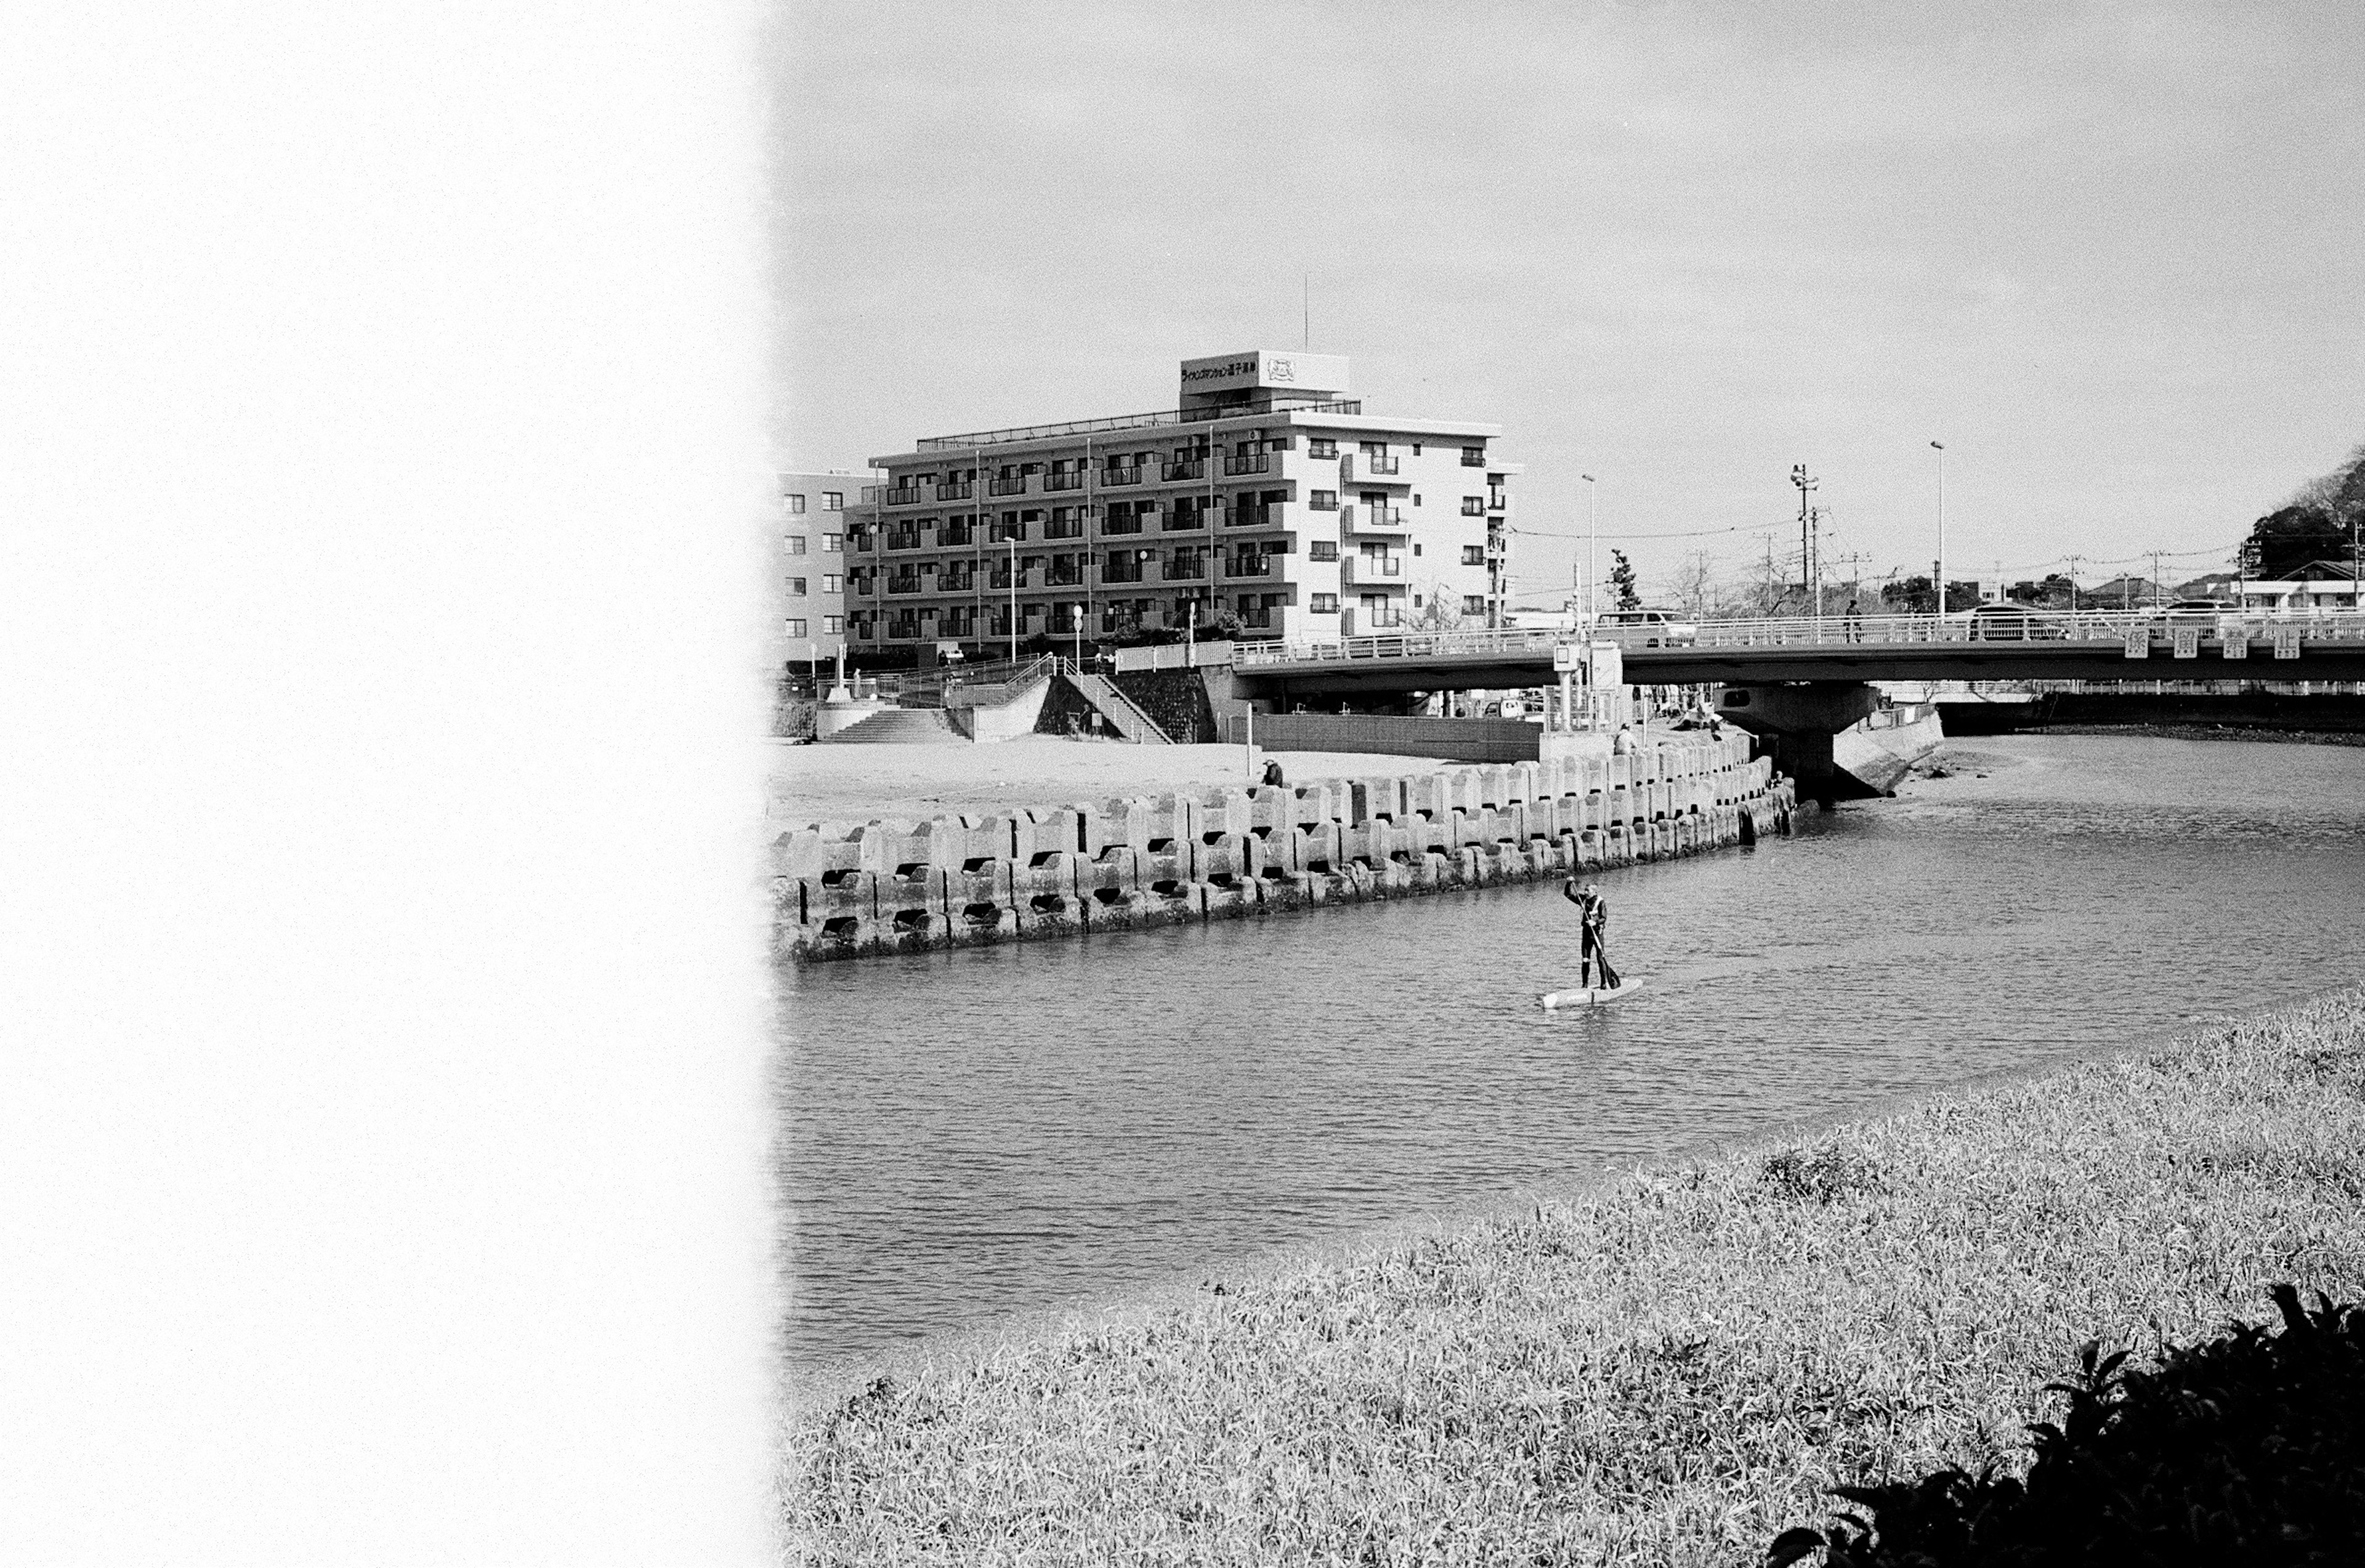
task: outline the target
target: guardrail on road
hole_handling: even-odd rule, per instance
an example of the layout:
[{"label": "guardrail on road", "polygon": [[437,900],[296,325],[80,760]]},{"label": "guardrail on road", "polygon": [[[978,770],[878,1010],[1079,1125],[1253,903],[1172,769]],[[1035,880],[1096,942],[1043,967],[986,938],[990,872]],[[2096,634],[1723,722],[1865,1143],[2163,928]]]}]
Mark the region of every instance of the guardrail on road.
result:
[{"label": "guardrail on road", "polygon": [[[1595,637],[1631,649],[1664,646],[1900,645],[2045,642],[2103,645],[2124,644],[2139,633],[2153,640],[2167,640],[2181,630],[2196,632],[2203,642],[2267,641],[2294,633],[2303,641],[2365,640],[2365,610],[2318,610],[2303,612],[2235,611],[2082,611],[1974,612],[1970,614],[1797,617],[1709,621],[1676,629],[1637,626],[1604,628]],[[1572,635],[1543,628],[1479,631],[1404,632],[1312,644],[1242,643],[1234,645],[1231,663],[1239,669],[1277,664],[1464,656],[1548,651]]]}]

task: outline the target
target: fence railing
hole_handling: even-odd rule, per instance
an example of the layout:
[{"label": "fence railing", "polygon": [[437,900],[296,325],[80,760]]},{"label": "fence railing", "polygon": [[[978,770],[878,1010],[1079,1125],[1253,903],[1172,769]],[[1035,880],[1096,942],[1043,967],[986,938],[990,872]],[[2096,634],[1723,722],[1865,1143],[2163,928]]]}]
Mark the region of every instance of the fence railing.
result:
[{"label": "fence railing", "polygon": [[[2178,633],[2191,632],[2201,644],[2262,643],[2295,633],[2303,641],[2365,641],[2365,610],[2321,609],[2304,611],[2047,611],[1902,615],[1764,618],[1604,627],[1594,637],[1627,647],[1843,645],[1876,648],[1938,644],[2048,643],[2125,647],[2140,633],[2147,645],[2171,642]],[[1575,635],[1550,628],[1506,629],[1345,638],[1336,643],[1240,644],[1234,649],[1236,665],[1547,651]]]}]

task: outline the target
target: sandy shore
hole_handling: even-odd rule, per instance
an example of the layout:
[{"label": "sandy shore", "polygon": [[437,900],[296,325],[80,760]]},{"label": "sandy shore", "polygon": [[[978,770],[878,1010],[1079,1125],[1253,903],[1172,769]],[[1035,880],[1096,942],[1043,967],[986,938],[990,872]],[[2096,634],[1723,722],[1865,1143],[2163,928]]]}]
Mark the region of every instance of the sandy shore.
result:
[{"label": "sandy shore", "polygon": [[999,744],[896,746],[802,745],[772,743],[768,756],[770,820],[784,826],[819,823],[857,824],[875,819],[914,821],[948,813],[1059,804],[1254,780],[1267,759],[1279,761],[1292,784],[1320,778],[1426,773],[1444,765],[1440,759],[1383,755],[1257,751],[1252,767],[1240,746],[1212,745],[1155,746],[1031,735]]}]

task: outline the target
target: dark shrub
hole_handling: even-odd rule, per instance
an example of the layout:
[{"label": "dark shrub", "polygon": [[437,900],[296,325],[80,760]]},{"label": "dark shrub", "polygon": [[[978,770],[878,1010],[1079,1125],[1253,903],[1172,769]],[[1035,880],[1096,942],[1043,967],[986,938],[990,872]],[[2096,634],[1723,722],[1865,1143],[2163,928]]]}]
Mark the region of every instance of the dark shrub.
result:
[{"label": "dark shrub", "polygon": [[2283,1320],[2281,1333],[2237,1324],[2218,1339],[2162,1354],[2153,1371],[2122,1371],[2127,1352],[2103,1357],[2090,1341],[2070,1383],[2046,1385],[2069,1398],[2062,1423],[2033,1426],[2034,1458],[2024,1483],[1999,1473],[1992,1461],[1976,1476],[1956,1468],[1910,1483],[1833,1489],[1874,1516],[1841,1513],[1827,1532],[1794,1528],[1775,1540],[1765,1561],[1774,1568],[1821,1552],[1828,1568],[2046,1568],[2057,1564],[2349,1564],[2365,1562],[2365,1308],[2321,1304],[2311,1313],[2288,1283],[2271,1290]]}]

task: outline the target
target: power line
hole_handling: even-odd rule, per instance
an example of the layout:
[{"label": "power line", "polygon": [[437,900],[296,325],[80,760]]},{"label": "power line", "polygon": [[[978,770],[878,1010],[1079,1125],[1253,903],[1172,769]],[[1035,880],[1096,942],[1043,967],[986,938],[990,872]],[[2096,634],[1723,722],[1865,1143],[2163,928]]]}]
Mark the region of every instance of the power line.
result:
[{"label": "power line", "polygon": [[[1599,539],[1620,542],[1663,539],[1703,537],[1726,534],[1768,532],[1787,524],[1734,525],[1725,528],[1674,532],[1597,535]],[[1562,539],[1588,539],[1593,535],[1510,527],[1507,532],[1526,536]]]}]

